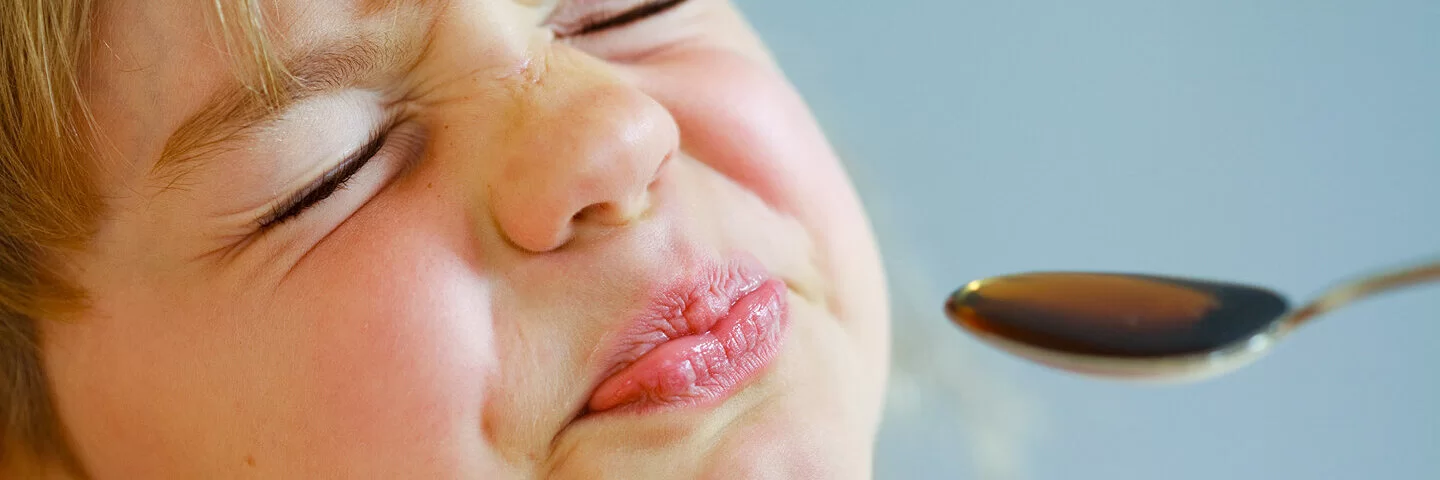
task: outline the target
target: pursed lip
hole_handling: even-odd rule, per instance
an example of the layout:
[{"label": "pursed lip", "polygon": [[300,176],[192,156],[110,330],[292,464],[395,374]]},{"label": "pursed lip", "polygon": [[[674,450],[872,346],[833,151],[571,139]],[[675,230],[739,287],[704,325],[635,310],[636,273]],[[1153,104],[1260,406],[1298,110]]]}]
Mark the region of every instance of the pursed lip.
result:
[{"label": "pursed lip", "polygon": [[763,372],[778,352],[788,326],[787,289],[784,283],[774,278],[752,258],[742,257],[723,265],[705,269],[668,287],[657,290],[641,313],[612,339],[606,365],[587,402],[587,412],[623,411],[644,412],[673,407],[695,406],[720,402],[742,389],[752,379]]}]

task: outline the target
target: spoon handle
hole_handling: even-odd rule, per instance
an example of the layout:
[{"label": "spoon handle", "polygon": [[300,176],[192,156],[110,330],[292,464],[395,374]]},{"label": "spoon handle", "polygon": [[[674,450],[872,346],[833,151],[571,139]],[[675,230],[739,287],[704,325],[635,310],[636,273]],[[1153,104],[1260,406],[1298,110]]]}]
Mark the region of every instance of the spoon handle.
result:
[{"label": "spoon handle", "polygon": [[1332,288],[1304,306],[1292,312],[1280,325],[1281,333],[1287,333],[1317,316],[1362,299],[1382,293],[1422,284],[1440,281],[1440,260],[1429,262],[1378,274]]}]

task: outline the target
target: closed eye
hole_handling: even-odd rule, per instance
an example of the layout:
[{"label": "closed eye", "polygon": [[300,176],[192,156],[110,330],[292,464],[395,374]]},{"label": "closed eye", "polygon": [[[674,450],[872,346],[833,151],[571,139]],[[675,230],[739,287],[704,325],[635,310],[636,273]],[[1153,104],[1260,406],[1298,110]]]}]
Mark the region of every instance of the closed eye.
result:
[{"label": "closed eye", "polygon": [[305,211],[331,196],[345,187],[348,181],[352,178],[377,155],[384,143],[386,136],[383,132],[377,132],[364,146],[347,156],[346,159],[327,171],[319,178],[289,196],[270,210],[270,212],[258,220],[259,228],[265,230],[295,218]]},{"label": "closed eye", "polygon": [[672,9],[686,2],[688,0],[648,0],[634,7],[617,12],[602,9],[598,13],[586,16],[575,22],[557,31],[557,37],[571,37],[591,34],[632,24],[660,14]]}]

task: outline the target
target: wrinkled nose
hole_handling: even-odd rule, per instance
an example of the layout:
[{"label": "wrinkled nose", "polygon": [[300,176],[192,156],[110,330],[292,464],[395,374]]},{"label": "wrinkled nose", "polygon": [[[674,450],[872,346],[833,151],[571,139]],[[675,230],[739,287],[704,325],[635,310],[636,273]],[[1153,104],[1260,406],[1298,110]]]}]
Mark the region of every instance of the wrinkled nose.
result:
[{"label": "wrinkled nose", "polygon": [[571,241],[586,226],[622,226],[636,220],[651,207],[650,187],[656,180],[662,165],[678,149],[679,135],[675,120],[660,104],[635,87],[618,80],[601,64],[563,46],[557,48],[544,70],[517,92],[523,113],[505,137],[507,145],[501,170],[492,189],[492,212],[506,238],[522,249],[535,252],[553,251]]}]

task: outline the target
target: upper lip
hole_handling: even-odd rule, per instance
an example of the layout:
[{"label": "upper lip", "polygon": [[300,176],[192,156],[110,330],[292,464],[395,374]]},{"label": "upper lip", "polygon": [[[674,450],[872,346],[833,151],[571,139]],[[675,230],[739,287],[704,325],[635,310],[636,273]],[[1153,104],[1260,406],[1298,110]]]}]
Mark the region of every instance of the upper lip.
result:
[{"label": "upper lip", "polygon": [[636,361],[646,353],[671,340],[706,332],[727,315],[737,301],[758,288],[771,277],[753,258],[743,257],[730,262],[697,269],[679,280],[655,290],[633,320],[616,330],[603,341],[599,350],[604,366],[591,384],[591,392],[605,380]]}]

